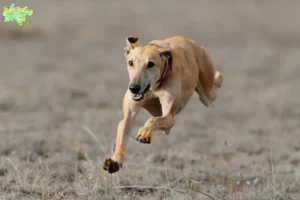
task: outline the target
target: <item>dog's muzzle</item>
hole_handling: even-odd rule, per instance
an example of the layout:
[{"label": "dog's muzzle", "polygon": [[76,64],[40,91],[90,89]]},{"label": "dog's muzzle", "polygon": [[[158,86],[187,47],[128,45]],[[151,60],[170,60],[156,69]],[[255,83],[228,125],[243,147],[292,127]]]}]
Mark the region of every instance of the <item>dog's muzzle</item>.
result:
[{"label": "dog's muzzle", "polygon": [[129,90],[130,90],[132,95],[132,99],[135,101],[139,101],[143,99],[144,95],[150,88],[150,83],[142,92],[141,90],[141,86],[136,84],[132,84],[129,86]]}]

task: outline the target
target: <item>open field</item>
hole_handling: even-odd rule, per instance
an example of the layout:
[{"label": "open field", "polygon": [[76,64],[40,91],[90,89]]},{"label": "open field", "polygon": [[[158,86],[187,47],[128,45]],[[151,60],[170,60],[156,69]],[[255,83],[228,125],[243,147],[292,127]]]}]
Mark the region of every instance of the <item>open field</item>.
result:
[{"label": "open field", "polygon": [[[300,0],[246,0],[242,1],[230,0],[193,0],[137,1],[129,0],[124,3],[105,0],[26,0],[16,0],[15,5],[24,6],[34,10],[30,25],[20,27],[15,23],[0,24],[0,200],[23,199],[67,199],[72,200],[91,199],[199,199],[204,200],[211,199],[200,192],[208,194],[215,199],[226,200],[240,199],[249,200],[300,200],[300,194]],[[175,35],[183,35],[193,39],[206,48],[213,60],[217,69],[223,73],[224,81],[213,108],[204,107],[195,94],[184,111],[177,116],[171,135],[155,134],[150,145],[137,143],[134,139],[138,129],[149,116],[144,112],[139,113],[126,152],[126,160],[120,172],[111,175],[101,169],[104,158],[112,155],[118,122],[122,117],[122,98],[129,83],[124,55],[125,38],[130,35],[139,36],[140,44]],[[11,4],[10,0],[1,0],[1,4]]]}]

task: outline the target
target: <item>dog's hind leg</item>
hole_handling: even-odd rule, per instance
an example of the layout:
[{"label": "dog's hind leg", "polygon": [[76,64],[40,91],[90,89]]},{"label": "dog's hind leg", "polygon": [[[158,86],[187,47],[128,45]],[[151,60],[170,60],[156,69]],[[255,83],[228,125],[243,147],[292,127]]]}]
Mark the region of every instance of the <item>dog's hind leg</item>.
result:
[{"label": "dog's hind leg", "polygon": [[206,94],[200,81],[199,81],[195,90],[199,96],[199,99],[204,105],[208,107],[210,104],[214,102],[217,96],[216,91],[216,90],[222,86],[223,79],[223,75],[218,71],[215,72],[215,73],[213,86],[210,91],[208,97]]},{"label": "dog's hind leg", "polygon": [[195,89],[199,96],[200,101],[206,106],[211,106],[211,103],[215,100],[217,95],[216,94],[215,90],[221,86],[223,78],[221,73],[217,71],[215,71],[213,63],[210,57],[206,51],[202,48],[203,50],[203,58],[202,62],[198,61],[199,71],[199,77],[198,81],[197,86]]},{"label": "dog's hind leg", "polygon": [[223,75],[218,71],[215,72],[215,77],[213,86],[210,93],[210,101],[211,103],[214,102],[214,101],[216,98],[217,97],[216,90],[222,86],[223,79]]},{"label": "dog's hind leg", "polygon": [[195,90],[197,93],[199,97],[199,99],[204,105],[208,107],[209,105],[209,98],[205,95],[204,90],[200,82],[201,81],[199,81]]}]

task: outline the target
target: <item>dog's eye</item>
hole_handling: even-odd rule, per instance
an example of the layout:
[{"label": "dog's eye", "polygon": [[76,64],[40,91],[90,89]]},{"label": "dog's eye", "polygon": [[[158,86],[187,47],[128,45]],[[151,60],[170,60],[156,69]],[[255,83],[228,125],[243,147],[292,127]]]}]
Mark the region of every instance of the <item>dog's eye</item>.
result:
[{"label": "dog's eye", "polygon": [[154,67],[155,63],[154,63],[150,61],[149,61],[147,65],[147,68],[151,68]]},{"label": "dog's eye", "polygon": [[133,66],[133,61],[130,61],[128,62],[129,66]]}]

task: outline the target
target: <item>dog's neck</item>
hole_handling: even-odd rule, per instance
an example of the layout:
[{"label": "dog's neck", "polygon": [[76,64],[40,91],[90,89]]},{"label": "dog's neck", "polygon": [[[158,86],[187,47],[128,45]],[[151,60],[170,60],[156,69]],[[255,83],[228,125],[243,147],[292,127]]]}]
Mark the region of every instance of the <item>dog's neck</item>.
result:
[{"label": "dog's neck", "polygon": [[[154,90],[156,90],[161,87],[161,86],[164,81],[170,70],[169,64],[167,60],[164,65],[164,68],[160,78],[155,84],[156,86]],[[153,45],[159,48],[163,48],[164,47],[160,45],[155,43],[148,43],[148,45]]]},{"label": "dog's neck", "polygon": [[158,84],[156,88],[156,89],[160,88],[160,87],[164,81],[170,70],[168,65],[168,61],[166,61],[164,67],[163,71],[160,78],[156,83],[157,84]]}]

